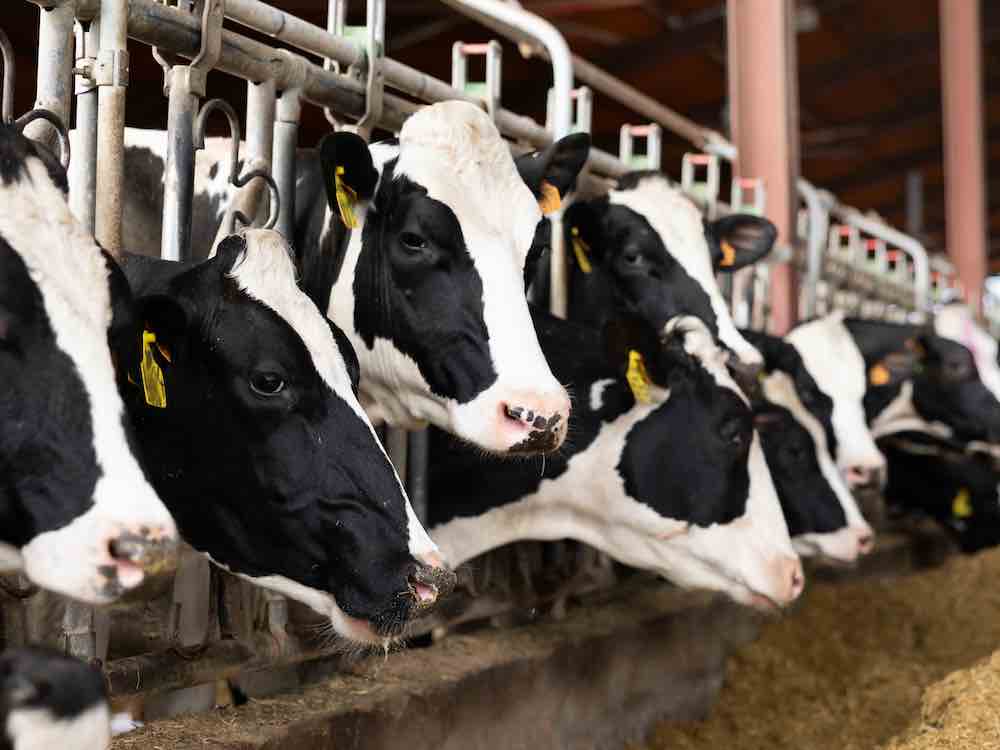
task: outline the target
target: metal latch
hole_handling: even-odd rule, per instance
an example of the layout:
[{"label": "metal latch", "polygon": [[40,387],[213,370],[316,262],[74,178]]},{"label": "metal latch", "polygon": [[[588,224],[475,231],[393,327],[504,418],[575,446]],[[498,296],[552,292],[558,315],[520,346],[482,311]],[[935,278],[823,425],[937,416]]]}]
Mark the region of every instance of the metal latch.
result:
[{"label": "metal latch", "polygon": [[[585,85],[571,90],[570,94],[573,105],[573,113],[570,133],[592,133],[593,99],[592,90]],[[553,88],[549,88],[547,96],[546,111],[546,128],[550,133],[553,129],[552,123],[555,97],[555,92]]]},{"label": "metal latch", "polygon": [[[619,157],[630,169],[641,170],[660,170],[662,158],[662,129],[658,124],[652,123],[647,125],[634,125],[626,124],[622,125],[620,130]],[[641,138],[646,140],[644,153],[636,153],[636,141]]]},{"label": "metal latch", "polygon": [[[715,219],[716,209],[720,186],[720,170],[719,157],[715,154],[693,153],[685,153],[682,159],[682,170],[681,185],[684,192],[702,204],[709,219]],[[703,177],[699,177],[699,173],[703,173]]]},{"label": "metal latch", "polygon": [[[486,43],[471,44],[458,41],[452,46],[452,86],[470,96],[483,102],[490,117],[495,120],[496,114],[500,109],[502,65],[502,47],[498,41],[492,40]],[[483,56],[485,60],[485,80],[473,81],[469,79],[468,62],[470,56]]]},{"label": "metal latch", "polygon": [[[352,128],[367,139],[382,117],[384,92],[384,79],[383,60],[385,52],[385,0],[368,0],[366,4],[366,24],[362,26],[348,26],[346,22],[347,0],[328,0],[328,32],[343,36],[353,42],[363,54],[363,61],[351,66],[346,73],[365,84],[365,112]],[[324,108],[325,117],[335,127],[344,127],[332,109]],[[339,63],[327,59],[323,65],[334,72],[341,73]]]},{"label": "metal latch", "polygon": [[763,217],[766,209],[766,190],[763,178],[734,177],[732,182],[731,195],[731,208],[734,213],[744,213]]}]

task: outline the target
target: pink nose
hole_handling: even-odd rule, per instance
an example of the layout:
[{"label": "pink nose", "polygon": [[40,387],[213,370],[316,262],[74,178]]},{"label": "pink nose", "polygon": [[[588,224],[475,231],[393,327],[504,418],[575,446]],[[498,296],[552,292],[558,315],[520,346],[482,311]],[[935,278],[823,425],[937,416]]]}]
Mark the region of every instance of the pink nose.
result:
[{"label": "pink nose", "polygon": [[433,608],[436,603],[450,594],[456,583],[456,575],[441,559],[435,551],[419,556],[417,566],[408,578],[409,589],[414,601],[414,614],[424,614]]},{"label": "pink nose", "polygon": [[537,453],[550,452],[558,449],[565,439],[570,411],[570,400],[565,390],[561,388],[557,391],[537,393],[511,393],[500,403],[500,415],[502,430],[507,433],[511,442],[510,453]]},{"label": "pink nose", "polygon": [[797,556],[780,557],[776,562],[774,570],[775,578],[775,584],[774,601],[780,606],[790,605],[803,592],[805,580],[801,562]]},{"label": "pink nose", "polygon": [[873,551],[875,544],[875,540],[873,532],[869,529],[858,530],[857,542],[859,555],[867,555]]}]

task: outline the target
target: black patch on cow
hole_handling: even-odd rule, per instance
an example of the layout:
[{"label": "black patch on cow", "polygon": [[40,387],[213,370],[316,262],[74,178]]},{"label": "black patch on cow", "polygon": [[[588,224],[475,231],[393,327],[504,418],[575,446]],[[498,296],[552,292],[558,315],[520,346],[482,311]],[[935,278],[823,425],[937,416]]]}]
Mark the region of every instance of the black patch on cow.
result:
[{"label": "black patch on cow", "polygon": [[[95,454],[89,397],[75,363],[59,348],[40,292],[20,255],[0,236],[0,416],[0,541],[22,547],[39,533],[61,529],[92,506],[94,489],[101,474]],[[5,158],[4,146],[0,143],[0,162]]]},{"label": "black patch on cow", "polygon": [[822,472],[817,458],[817,447],[810,434],[794,417],[790,411],[778,405],[762,401],[754,404],[754,421],[790,534],[794,536],[809,533],[829,533],[847,526],[846,512]]},{"label": "black patch on cow", "polygon": [[578,175],[588,158],[591,142],[589,134],[583,133],[576,133],[565,136],[542,150],[530,152],[515,158],[515,164],[522,179],[537,199],[542,197],[542,184],[546,182],[555,187],[562,198],[573,189]]},{"label": "black patch on cow", "polygon": [[[334,595],[345,613],[368,620],[384,633],[397,632],[413,606],[406,581],[417,565],[410,555],[405,500],[392,469],[366,423],[321,379],[303,342],[284,319],[240,290],[228,273],[243,257],[243,239],[231,238],[220,245],[217,257],[177,273],[176,265],[163,262],[130,263],[126,268],[136,297],[137,315],[172,353],[169,362],[153,352],[164,373],[168,404],[164,410],[146,405],[140,388],[129,386],[123,391],[155,488],[174,516],[185,540],[235,572],[257,577],[276,575]],[[124,364],[138,383],[138,361],[134,356]],[[262,395],[278,378],[285,386],[273,396]],[[341,334],[335,338],[342,351],[347,340]],[[348,360],[348,369],[357,376],[356,361]]]},{"label": "black patch on cow", "polygon": [[833,457],[837,457],[838,445],[832,424],[833,404],[832,398],[819,387],[796,348],[791,344],[778,337],[752,330],[740,330],[741,335],[762,354],[764,361],[764,371],[768,373],[778,371],[785,373],[792,379],[798,398],[805,408],[818,420],[824,431],[828,450]]},{"label": "black patch on cow", "polygon": [[457,217],[449,206],[428,196],[426,189],[404,176],[394,177],[395,161],[387,164],[363,229],[363,246],[354,277],[355,311],[354,327],[366,345],[372,349],[376,338],[386,339],[415,362],[433,394],[462,403],[469,402],[498,379],[488,347],[488,334],[484,318],[483,284],[465,242]]},{"label": "black patch on cow", "polygon": [[30,156],[40,160],[45,167],[49,178],[55,186],[65,194],[68,194],[68,180],[59,160],[51,151],[42,144],[25,137],[13,126],[0,125],[0,180],[8,186],[27,177],[26,161]]},{"label": "black patch on cow", "polygon": [[749,266],[765,257],[773,248],[777,235],[777,227],[765,218],[749,214],[733,214],[711,221],[703,220],[706,237],[713,267],[716,271],[731,272]]}]

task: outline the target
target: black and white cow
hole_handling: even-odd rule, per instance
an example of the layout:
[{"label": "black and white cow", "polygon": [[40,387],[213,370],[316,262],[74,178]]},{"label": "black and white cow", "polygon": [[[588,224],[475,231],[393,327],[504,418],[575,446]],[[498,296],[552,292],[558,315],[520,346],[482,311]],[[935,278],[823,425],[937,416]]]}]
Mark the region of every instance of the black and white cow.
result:
[{"label": "black and white cow", "polygon": [[949,531],[963,552],[970,553],[1000,544],[1000,476],[989,456],[979,453],[967,453],[962,445],[924,433],[901,432],[880,440],[879,444],[888,461],[888,480],[883,493],[891,512],[922,513],[936,520]]},{"label": "black and white cow", "polygon": [[[589,138],[582,134],[570,136],[544,150],[515,159],[488,115],[466,102],[445,102],[422,108],[405,122],[397,141],[369,146],[352,133],[336,133],[325,138],[319,149],[301,151],[297,166],[295,245],[299,256],[302,286],[346,333],[361,361],[361,400],[373,418],[404,427],[430,422],[486,450],[502,453],[529,453],[555,450],[564,438],[570,400],[548,368],[531,327],[523,283],[525,259],[542,216],[538,202],[551,205],[571,187],[589,152]],[[162,137],[131,131],[126,138],[137,145],[126,150],[126,175],[131,181],[125,218],[155,242],[160,215],[144,196],[157,193],[162,179]],[[197,173],[206,179],[196,184],[195,213],[214,218],[201,224],[194,248],[208,247],[228,200],[229,188],[218,162],[225,157],[224,143],[211,143]],[[337,198],[338,183],[358,229],[346,232]],[[157,249],[137,245],[129,249],[155,254]]]},{"label": "black and white cow", "polygon": [[725,368],[728,353],[718,347],[704,323],[688,315],[669,321],[661,337],[647,325],[611,326],[605,341],[593,331],[533,310],[538,336],[558,378],[569,385],[575,399],[569,439],[558,454],[510,462],[484,454],[436,432],[430,472],[432,534],[447,561],[456,564],[513,541],[575,539],[600,549],[621,562],[658,573],[682,586],[722,590],[741,602],[766,608],[791,603],[803,589],[802,567],[793,549],[747,401]]},{"label": "black and white cow", "polygon": [[173,557],[176,540],[175,524],[146,478],[131,448],[124,422],[125,412],[116,388],[108,337],[112,316],[108,260],[71,215],[66,201],[67,179],[55,156],[9,127],[0,125],[0,568],[19,569],[40,586],[91,604],[107,603],[142,582],[145,573],[165,567]]},{"label": "black and white cow", "polygon": [[934,314],[934,331],[937,335],[956,342],[966,347],[974,356],[979,376],[985,386],[1000,400],[1000,362],[998,362],[998,341],[978,324],[968,306],[957,302],[940,307]]},{"label": "black and white cow", "polygon": [[873,433],[879,437],[902,431],[918,431],[963,441],[1000,442],[1000,402],[982,380],[973,353],[962,344],[934,333],[933,328],[881,321],[850,319],[845,322],[863,355],[868,376],[868,391],[865,398],[865,406]]},{"label": "black and white cow", "polygon": [[[428,609],[453,586],[455,576],[440,563],[437,550],[415,516],[401,484],[357,398],[358,364],[349,341],[298,287],[290,246],[276,231],[248,230],[225,239],[210,260],[182,264],[136,256],[122,258],[132,304],[119,306],[115,343],[120,385],[155,487],[171,510],[186,541],[228,570],[303,602],[327,617],[338,634],[358,642],[378,643],[398,634],[409,618]],[[142,358],[152,358],[163,389],[150,400]]]},{"label": "black and white cow", "polygon": [[738,332],[714,276],[719,271],[735,271],[764,257],[772,248],[777,234],[774,225],[764,218],[740,213],[707,222],[696,205],[661,172],[636,172],[625,175],[607,195],[571,204],[564,217],[565,240],[570,266],[569,319],[599,327],[616,314],[634,313],[659,329],[674,315],[693,315],[702,320],[719,340],[738,355],[732,366],[742,364],[759,369],[761,357]]},{"label": "black and white cow", "polygon": [[34,647],[5,651],[0,658],[0,750],[105,750],[111,743],[111,724],[107,692],[102,674],[98,669],[57,652]]}]

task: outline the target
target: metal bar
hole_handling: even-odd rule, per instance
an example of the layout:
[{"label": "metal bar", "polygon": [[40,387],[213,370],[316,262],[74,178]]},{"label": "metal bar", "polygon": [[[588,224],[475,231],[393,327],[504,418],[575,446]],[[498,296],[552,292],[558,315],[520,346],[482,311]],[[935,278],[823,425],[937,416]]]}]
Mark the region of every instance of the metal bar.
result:
[{"label": "metal bar", "polygon": [[[739,153],[735,171],[741,175],[751,175],[763,178],[768,190],[767,217],[777,226],[780,243],[791,245],[795,242],[795,220],[798,202],[794,193],[798,171],[797,79],[795,72],[795,35],[792,22],[794,10],[792,0],[727,0],[727,29],[729,49],[729,89],[732,130]],[[791,263],[783,263],[773,266],[771,277],[771,322],[774,333],[782,335],[794,325],[798,312],[795,271]]]},{"label": "metal bar", "polygon": [[944,166],[946,178],[946,243],[966,292],[967,300],[978,315],[981,311],[982,288],[987,271],[987,225],[984,162],[982,71],[982,48],[979,0],[957,3],[941,0],[939,14],[940,23],[944,152]]},{"label": "metal bar", "polygon": [[[61,119],[68,130],[74,84],[72,71],[74,60],[74,35],[75,9],[73,0],[62,0],[59,4],[39,12],[39,47],[35,108],[48,109]],[[53,147],[56,142],[56,133],[54,128],[43,120],[36,120],[25,128],[25,135]]]},{"label": "metal bar", "polygon": [[796,183],[799,196],[806,204],[808,215],[808,229],[806,239],[806,269],[804,283],[805,298],[802,313],[803,317],[807,319],[817,315],[817,286],[822,272],[824,254],[828,244],[830,198],[828,194],[824,195],[805,179],[799,178]]},{"label": "metal bar", "polygon": [[906,232],[914,236],[918,236],[922,233],[924,225],[924,182],[922,170],[912,169],[906,173],[905,198]]},{"label": "metal bar", "polygon": [[426,526],[428,519],[427,471],[429,452],[429,436],[427,428],[411,431],[409,437],[408,464],[408,479],[407,486],[411,504],[418,519]]},{"label": "metal bar", "polygon": [[113,255],[121,251],[121,227],[124,156],[124,136],[126,89],[128,82],[128,61],[127,42],[130,8],[128,0],[103,0],[100,11],[100,49],[96,74],[99,90],[98,133],[95,229],[96,239]]},{"label": "metal bar", "polygon": [[[76,139],[70,169],[72,173],[70,199],[71,210],[84,227],[92,234],[95,229],[95,208],[97,168],[98,88],[92,79],[79,75],[76,99]],[[77,54],[77,65],[79,69],[86,59],[91,67],[96,58],[100,39],[100,21],[96,19],[81,23],[78,33],[79,47]]]},{"label": "metal bar", "polygon": [[200,100],[191,90],[189,83],[189,66],[178,65],[170,68],[166,75],[168,82],[167,150],[164,174],[164,185],[161,244],[161,258],[173,261],[189,260],[191,247],[194,177],[194,158],[193,136],[194,122]]},{"label": "metal bar", "polygon": [[274,176],[280,196],[280,207],[277,228],[290,242],[294,242],[296,155],[298,141],[298,131],[301,108],[298,89],[290,89],[283,92],[277,102],[274,130],[273,160]]}]

